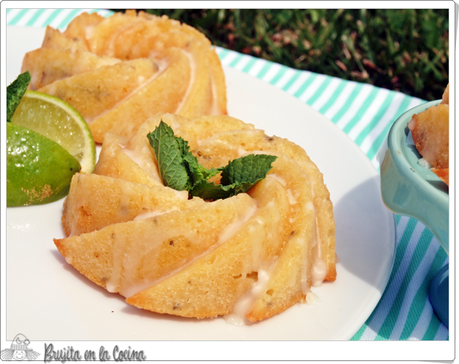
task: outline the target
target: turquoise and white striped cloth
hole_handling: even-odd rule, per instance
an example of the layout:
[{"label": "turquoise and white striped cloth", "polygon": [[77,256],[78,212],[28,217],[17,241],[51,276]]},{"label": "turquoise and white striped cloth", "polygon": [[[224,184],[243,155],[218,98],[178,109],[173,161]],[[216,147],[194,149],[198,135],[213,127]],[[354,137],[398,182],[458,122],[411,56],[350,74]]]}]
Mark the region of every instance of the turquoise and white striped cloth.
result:
[{"label": "turquoise and white striped cloth", "polygon": [[[347,134],[356,143],[372,162],[379,171],[379,163],[376,156],[392,124],[400,114],[425,101],[404,94],[366,84],[348,81],[307,71],[296,70],[285,66],[218,47],[217,52],[223,64],[249,74],[279,88],[292,95],[321,113]],[[429,283],[434,276],[448,261],[448,256],[430,231],[422,224],[414,219],[402,216],[396,216],[397,232],[397,242],[395,262],[389,282],[381,300],[371,315],[351,340],[449,340],[449,332],[434,313],[428,297]],[[94,12],[94,9],[7,9],[7,25],[16,26],[44,27],[48,25],[63,30],[75,16],[83,12]],[[96,10],[102,16],[109,16],[113,13],[108,10]]]}]

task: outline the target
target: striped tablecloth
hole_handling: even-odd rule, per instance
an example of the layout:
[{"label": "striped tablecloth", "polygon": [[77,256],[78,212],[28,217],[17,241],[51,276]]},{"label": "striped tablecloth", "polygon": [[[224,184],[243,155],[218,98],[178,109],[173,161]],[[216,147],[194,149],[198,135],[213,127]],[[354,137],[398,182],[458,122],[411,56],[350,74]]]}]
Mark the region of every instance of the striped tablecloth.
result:
[{"label": "striped tablecloth", "polygon": [[[379,171],[378,151],[384,141],[391,125],[400,114],[425,101],[400,93],[362,83],[352,82],[312,72],[296,70],[282,65],[221,48],[216,49],[223,64],[249,74],[279,88],[292,95],[321,113],[347,134],[361,149]],[[386,289],[374,312],[351,340],[449,340],[449,331],[440,321],[434,313],[428,297],[428,293],[430,281],[443,265],[448,264],[448,256],[430,231],[420,221],[403,216],[396,216],[397,231],[396,254],[394,266]],[[73,18],[84,11],[91,12],[96,11],[92,9],[7,9],[7,25],[39,27],[51,26],[63,30]],[[102,16],[110,16],[113,12],[106,10],[96,10]]]}]

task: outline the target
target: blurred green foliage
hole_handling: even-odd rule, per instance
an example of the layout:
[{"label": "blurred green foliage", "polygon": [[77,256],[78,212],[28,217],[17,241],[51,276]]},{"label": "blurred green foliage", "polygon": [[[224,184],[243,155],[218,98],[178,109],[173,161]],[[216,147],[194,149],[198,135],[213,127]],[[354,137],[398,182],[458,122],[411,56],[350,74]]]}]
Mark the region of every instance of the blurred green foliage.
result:
[{"label": "blurred green foliage", "polygon": [[427,100],[440,99],[448,81],[449,40],[448,35],[448,9],[340,9],[336,10],[314,9],[146,9],[149,13],[157,15],[165,14],[172,18],[188,24],[203,32],[215,45],[259,57],[291,67],[370,84],[401,92]]}]

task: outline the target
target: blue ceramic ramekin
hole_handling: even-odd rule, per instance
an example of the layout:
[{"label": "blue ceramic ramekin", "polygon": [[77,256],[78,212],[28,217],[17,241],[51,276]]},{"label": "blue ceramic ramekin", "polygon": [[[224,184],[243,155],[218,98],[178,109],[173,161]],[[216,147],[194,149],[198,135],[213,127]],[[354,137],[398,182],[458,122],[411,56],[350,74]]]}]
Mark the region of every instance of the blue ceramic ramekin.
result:
[{"label": "blue ceramic ramekin", "polygon": [[[449,203],[448,186],[444,183],[429,169],[425,167],[419,162],[422,158],[413,144],[408,141],[409,131],[408,125],[413,115],[421,112],[434,105],[440,104],[441,99],[416,106],[400,116],[391,127],[387,139],[387,147],[381,166],[381,191],[383,201],[387,208],[396,214],[410,216],[420,221],[433,233],[447,253],[449,253]],[[449,289],[449,266],[445,265],[437,274],[430,284],[429,297],[435,312],[443,323],[448,327],[449,309],[448,295]]]}]

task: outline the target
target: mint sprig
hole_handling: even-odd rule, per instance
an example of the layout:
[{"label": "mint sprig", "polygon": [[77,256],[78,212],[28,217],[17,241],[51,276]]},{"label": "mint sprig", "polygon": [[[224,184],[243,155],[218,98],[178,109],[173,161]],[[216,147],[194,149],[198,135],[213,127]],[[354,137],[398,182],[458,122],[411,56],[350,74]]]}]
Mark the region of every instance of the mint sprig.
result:
[{"label": "mint sprig", "polygon": [[24,95],[31,80],[31,77],[29,71],[26,71],[18,76],[16,80],[11,83],[7,88],[7,122],[11,122],[13,116],[23,96]]},{"label": "mint sprig", "polygon": [[161,124],[156,128],[154,132],[148,134],[149,141],[155,153],[158,164],[160,175],[165,185],[174,189],[181,191],[190,189],[191,185],[188,172],[183,159],[184,155],[185,145],[176,138],[173,131],[168,125],[161,121]]},{"label": "mint sprig", "polygon": [[252,154],[230,161],[226,167],[222,168],[221,181],[222,185],[232,186],[235,194],[246,192],[254,186],[260,181],[264,179],[269,171],[272,167],[271,165],[277,158],[277,156],[261,154]]},{"label": "mint sprig", "polygon": [[[199,164],[198,160],[191,152],[187,141],[180,137],[176,137],[172,129],[162,120],[157,128],[147,136],[154,151],[158,164],[161,177],[165,185],[178,190],[187,190],[191,196],[198,196],[206,200],[212,200],[223,199],[241,193],[247,192],[260,181],[264,179],[271,168],[273,163],[277,158],[276,156],[261,154],[252,154],[230,161],[225,167],[208,169]],[[221,172],[221,184],[216,184],[207,180]]]}]

